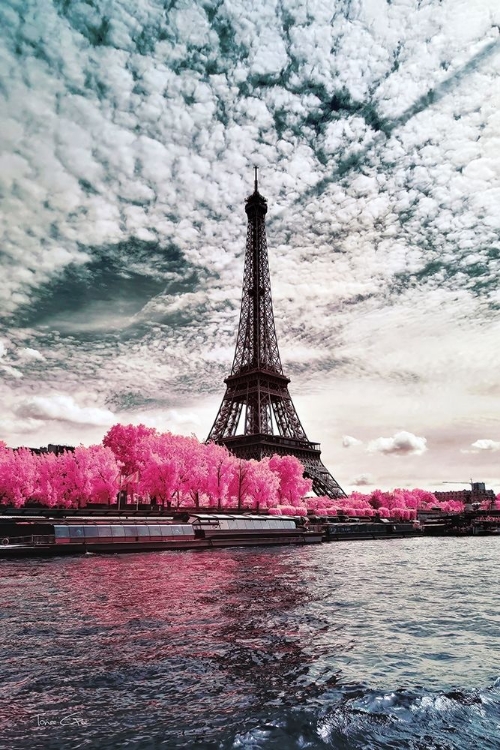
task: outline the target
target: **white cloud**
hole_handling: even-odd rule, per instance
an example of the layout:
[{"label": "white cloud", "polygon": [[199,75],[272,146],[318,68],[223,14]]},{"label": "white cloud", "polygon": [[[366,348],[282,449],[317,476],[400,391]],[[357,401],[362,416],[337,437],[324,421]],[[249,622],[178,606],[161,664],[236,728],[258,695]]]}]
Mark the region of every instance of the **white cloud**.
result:
[{"label": "white cloud", "polygon": [[405,456],[408,455],[421,455],[427,451],[426,438],[417,436],[409,432],[404,431],[400,431],[392,437],[381,437],[369,443],[368,450],[371,454],[378,452],[387,455]]},{"label": "white cloud", "polygon": [[348,435],[344,435],[342,439],[342,444],[344,448],[347,448],[355,446],[363,444],[362,443],[362,441],[353,437]]},{"label": "white cloud", "polygon": [[41,361],[45,359],[43,355],[37,350],[29,347],[24,347],[26,348],[21,349],[19,353],[21,357],[28,359],[35,360],[39,360]]},{"label": "white cloud", "polygon": [[500,451],[500,441],[497,441],[489,439],[480,439],[472,443],[469,451],[464,451],[462,452],[478,453],[486,451],[487,452],[491,452]]},{"label": "white cloud", "polygon": [[3,371],[8,375],[18,380],[23,378],[23,373],[19,370],[18,369],[6,364],[5,363],[2,367]]},{"label": "white cloud", "polygon": [[190,410],[179,409],[170,409],[164,412],[156,409],[149,412],[136,412],[132,414],[121,414],[119,421],[123,423],[141,424],[158,429],[160,431],[169,431],[175,433],[189,434],[200,426],[200,419],[198,414]]},{"label": "white cloud", "polygon": [[35,433],[40,429],[42,423],[39,420],[30,418],[25,419],[12,416],[0,418],[0,439],[3,439],[3,436],[7,436],[12,440],[11,436],[24,435]]},{"label": "white cloud", "polygon": [[115,416],[110,410],[93,407],[80,407],[71,396],[60,394],[56,394],[49,396],[34,396],[25,400],[14,411],[19,416],[39,420],[52,420],[79,424],[83,425],[110,426],[116,421]]}]

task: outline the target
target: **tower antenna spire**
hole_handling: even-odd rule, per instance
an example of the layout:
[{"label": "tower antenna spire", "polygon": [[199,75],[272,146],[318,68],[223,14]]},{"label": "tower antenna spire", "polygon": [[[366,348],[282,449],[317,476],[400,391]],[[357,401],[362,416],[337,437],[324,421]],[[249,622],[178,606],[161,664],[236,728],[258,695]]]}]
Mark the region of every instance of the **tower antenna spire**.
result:
[{"label": "tower antenna spire", "polygon": [[257,194],[258,190],[258,167],[256,166],[254,166],[254,190]]}]

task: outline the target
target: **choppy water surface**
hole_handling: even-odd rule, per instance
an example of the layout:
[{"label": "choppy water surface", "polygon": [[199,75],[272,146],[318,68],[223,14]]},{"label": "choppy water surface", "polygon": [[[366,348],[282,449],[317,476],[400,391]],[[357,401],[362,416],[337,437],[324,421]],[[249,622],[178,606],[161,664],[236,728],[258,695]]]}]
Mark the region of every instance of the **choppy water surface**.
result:
[{"label": "choppy water surface", "polygon": [[346,542],[305,548],[264,548],[95,556],[0,562],[2,677],[0,684],[0,748],[222,748],[303,748],[447,750],[500,749],[500,618],[498,584],[499,539],[470,538]]}]

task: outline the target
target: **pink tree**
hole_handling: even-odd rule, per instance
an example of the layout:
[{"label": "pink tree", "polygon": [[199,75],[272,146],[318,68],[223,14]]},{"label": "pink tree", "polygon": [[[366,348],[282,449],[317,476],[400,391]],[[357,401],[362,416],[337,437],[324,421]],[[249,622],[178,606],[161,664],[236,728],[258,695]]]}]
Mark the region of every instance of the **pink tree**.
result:
[{"label": "pink tree", "polygon": [[97,445],[88,447],[78,446],[73,453],[69,452],[64,453],[57,458],[61,469],[60,476],[61,482],[59,488],[60,496],[64,504],[77,507],[84,507],[89,503],[95,502],[108,503],[113,502],[119,487],[119,470],[112,449]]},{"label": "pink tree", "polygon": [[372,492],[369,502],[372,507],[376,510],[378,510],[382,507],[388,510],[392,503],[392,493],[388,492],[384,492],[380,490],[376,490]]},{"label": "pink tree", "polygon": [[11,497],[12,470],[11,466],[12,460],[11,461],[12,452],[3,441],[0,441],[0,502],[3,504],[8,504],[12,502]]},{"label": "pink tree", "polygon": [[201,445],[197,439],[193,438],[184,438],[183,442],[179,447],[181,474],[183,476],[182,485],[183,492],[190,498],[191,504],[193,503],[198,510],[202,502],[203,498],[207,493],[208,466],[205,446]]},{"label": "pink tree", "polygon": [[148,439],[158,434],[156,430],[142,425],[126,425],[116,424],[108,431],[103,440],[103,445],[111,449],[125,477],[135,474],[138,470],[142,469],[146,457],[147,451],[146,447]]},{"label": "pink tree", "polygon": [[18,507],[22,507],[26,501],[35,497],[38,491],[38,456],[26,448],[12,450],[2,446],[0,450],[0,497],[4,503]]},{"label": "pink tree", "polygon": [[268,508],[277,505],[280,480],[276,473],[270,469],[270,459],[264,457],[261,461],[249,460],[247,468],[247,485],[246,490],[245,505],[250,508],[258,511],[262,508]]},{"label": "pink tree", "polygon": [[236,459],[224,446],[220,446],[214,443],[208,443],[204,448],[207,468],[206,483],[206,491],[209,501],[210,506],[220,509],[227,504],[229,489]]},{"label": "pink tree", "polygon": [[148,494],[149,496],[160,500],[162,505],[170,508],[173,494],[178,483],[178,461],[173,457],[169,458],[155,454],[151,454],[141,473],[138,488],[139,493],[143,495]]},{"label": "pink tree", "polygon": [[119,486],[120,471],[116,459],[112,450],[108,447],[98,445],[94,445],[87,448],[80,447],[75,449],[75,459],[84,463],[83,469],[90,475],[90,490],[89,503],[95,502],[109,504],[114,503]]},{"label": "pink tree", "polygon": [[139,476],[138,491],[142,494],[148,494],[156,500],[160,500],[161,504],[171,508],[174,494],[177,494],[177,506],[179,502],[179,477],[181,469],[178,446],[179,442],[179,436],[172,435],[170,432],[162,433],[153,432],[142,437],[140,449],[136,451],[136,464]]},{"label": "pink tree", "polygon": [[61,492],[61,462],[58,457],[53,453],[48,453],[39,455],[38,470],[39,481],[38,484],[38,490],[36,494],[36,499],[43,504],[52,507],[58,506],[63,504],[63,498]]},{"label": "pink tree", "polygon": [[411,490],[411,495],[417,500],[417,509],[428,507],[432,507],[438,505],[437,499],[433,493],[423,490],[419,489]]},{"label": "pink tree", "polygon": [[251,484],[251,472],[250,463],[244,459],[236,459],[232,467],[232,474],[229,485],[228,494],[231,499],[237,504],[238,509],[242,508],[245,501],[248,496]]},{"label": "pink tree", "polygon": [[302,500],[306,494],[312,487],[312,480],[303,478],[304,468],[302,464],[296,457],[288,455],[282,456],[274,454],[269,461],[269,468],[279,477],[278,494],[278,498],[279,504],[284,504],[295,505],[302,504]]},{"label": "pink tree", "polygon": [[332,502],[331,498],[327,496],[319,496],[314,499],[314,507],[319,515],[324,515],[327,508],[331,506]]},{"label": "pink tree", "polygon": [[[142,479],[139,483],[142,492],[147,492],[159,498],[169,506],[194,505],[198,508],[202,497],[206,491],[207,461],[203,452],[204,448],[195,437],[187,437],[166,432],[146,435],[141,438],[140,450],[136,451],[136,465]],[[166,493],[170,487],[171,492],[169,498]]]},{"label": "pink tree", "polygon": [[200,501],[206,487],[207,466],[204,460],[203,447],[195,437],[173,436],[171,448],[177,461],[178,469],[177,484],[175,491],[178,505],[190,506],[194,504],[197,509],[200,505]]}]

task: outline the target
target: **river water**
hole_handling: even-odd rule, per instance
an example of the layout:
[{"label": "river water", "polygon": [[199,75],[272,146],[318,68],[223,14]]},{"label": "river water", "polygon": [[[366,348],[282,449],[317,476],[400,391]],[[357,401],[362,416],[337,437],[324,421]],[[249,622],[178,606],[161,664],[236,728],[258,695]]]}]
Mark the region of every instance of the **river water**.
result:
[{"label": "river water", "polygon": [[335,748],[342,750],[498,750],[500,746],[500,632],[499,581],[500,539],[473,537],[344,542],[299,548],[244,548],[210,551],[144,553],[11,561],[0,561],[0,640],[2,650],[0,692],[0,748],[100,749],[198,748],[242,749]]}]

